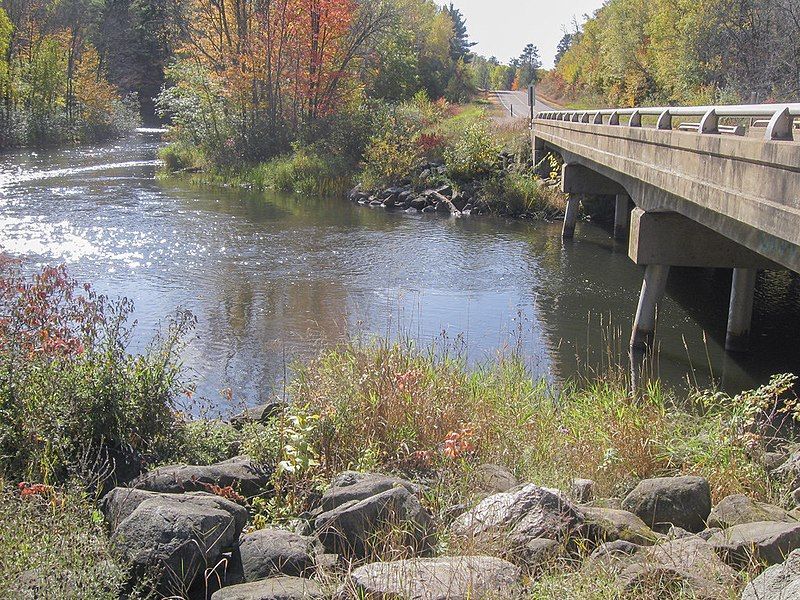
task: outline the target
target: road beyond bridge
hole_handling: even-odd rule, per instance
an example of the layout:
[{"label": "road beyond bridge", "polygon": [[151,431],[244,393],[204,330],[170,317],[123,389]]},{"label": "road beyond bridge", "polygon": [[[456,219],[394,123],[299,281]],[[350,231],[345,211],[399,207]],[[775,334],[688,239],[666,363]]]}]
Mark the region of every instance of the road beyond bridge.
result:
[{"label": "road beyond bridge", "polygon": [[538,111],[531,127],[536,158],[552,150],[564,157],[562,190],[570,194],[564,225],[564,238],[574,234],[581,194],[612,196],[616,204],[615,237],[629,236],[629,257],[646,268],[631,340],[632,350],[649,348],[655,328],[657,305],[664,293],[671,266],[733,268],[733,276],[726,344],[731,352],[747,349],[757,271],[761,269],[787,269],[800,273],[800,143],[795,141],[795,118],[800,116],[800,104],[676,108],[672,107],[581,111]]}]

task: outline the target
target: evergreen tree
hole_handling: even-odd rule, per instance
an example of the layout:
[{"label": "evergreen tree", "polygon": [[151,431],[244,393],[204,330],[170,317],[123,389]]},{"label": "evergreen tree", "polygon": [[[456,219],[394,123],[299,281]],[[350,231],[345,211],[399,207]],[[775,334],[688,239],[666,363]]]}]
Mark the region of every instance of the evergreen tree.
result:
[{"label": "evergreen tree", "polygon": [[471,49],[476,43],[470,41],[466,24],[466,20],[460,10],[452,4],[445,8],[453,23],[454,34],[451,43],[451,57],[454,62],[461,60],[468,64],[473,57]]}]

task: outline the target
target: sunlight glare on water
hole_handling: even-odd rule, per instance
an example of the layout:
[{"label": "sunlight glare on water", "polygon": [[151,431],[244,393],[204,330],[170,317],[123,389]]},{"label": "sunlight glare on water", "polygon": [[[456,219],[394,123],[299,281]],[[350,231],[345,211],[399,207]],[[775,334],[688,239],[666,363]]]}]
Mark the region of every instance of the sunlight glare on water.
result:
[{"label": "sunlight glare on water", "polygon": [[[433,215],[395,213],[355,206],[342,199],[314,199],[258,194],[226,188],[200,188],[184,182],[155,179],[158,132],[142,132],[134,139],[109,145],[34,152],[21,151],[0,155],[0,250],[24,258],[27,270],[63,261],[80,280],[93,282],[101,293],[132,298],[138,323],[132,349],[141,349],[178,307],[189,308],[199,321],[182,359],[199,393],[225,411],[220,391],[231,387],[235,398],[251,402],[264,400],[276,389],[291,359],[313,357],[321,347],[355,336],[410,336],[422,344],[445,340],[460,347],[469,363],[479,363],[506,347],[521,347],[534,375],[558,382],[599,363],[609,344],[605,330],[611,322],[624,346],[641,284],[641,270],[628,260],[625,245],[613,241],[605,228],[582,223],[574,242],[562,244],[559,223],[533,224],[481,217],[456,219]],[[705,385],[712,374],[731,390],[761,383],[773,371],[792,370],[798,359],[796,348],[798,291],[786,277],[765,276],[756,317],[756,351],[749,357],[728,358],[722,349],[729,273],[676,270],[661,312],[659,374],[669,383],[680,385],[692,368],[697,382]]]}]

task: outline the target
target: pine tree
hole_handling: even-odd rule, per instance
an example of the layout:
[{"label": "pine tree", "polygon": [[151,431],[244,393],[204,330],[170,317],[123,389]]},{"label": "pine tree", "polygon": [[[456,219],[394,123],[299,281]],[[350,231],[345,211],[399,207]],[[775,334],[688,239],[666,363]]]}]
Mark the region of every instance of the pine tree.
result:
[{"label": "pine tree", "polygon": [[454,36],[451,41],[451,57],[454,62],[461,60],[468,64],[473,58],[471,49],[477,43],[469,41],[469,37],[465,19],[459,8],[458,10],[452,3],[444,9],[450,17],[453,23]]}]

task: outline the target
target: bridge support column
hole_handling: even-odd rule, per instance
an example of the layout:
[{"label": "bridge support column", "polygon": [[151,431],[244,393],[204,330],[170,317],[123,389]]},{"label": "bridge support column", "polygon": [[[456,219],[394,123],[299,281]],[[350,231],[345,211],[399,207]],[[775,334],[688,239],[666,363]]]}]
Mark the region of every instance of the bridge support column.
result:
[{"label": "bridge support column", "polygon": [[629,204],[630,200],[627,194],[617,194],[616,197],[614,230],[614,237],[617,239],[624,239],[628,234],[630,215]]},{"label": "bridge support column", "polygon": [[579,197],[575,195],[571,195],[567,201],[562,233],[562,238],[567,239],[573,238],[576,226],[580,205],[580,201]]},{"label": "bridge support column", "polygon": [[666,288],[670,267],[666,265],[647,265],[645,273],[630,343],[631,350],[646,350],[652,343],[656,323],[657,305],[663,297]]},{"label": "bridge support column", "polygon": [[757,270],[752,268],[734,268],[733,272],[726,340],[726,350],[730,352],[744,352],[748,350],[752,317]]}]

